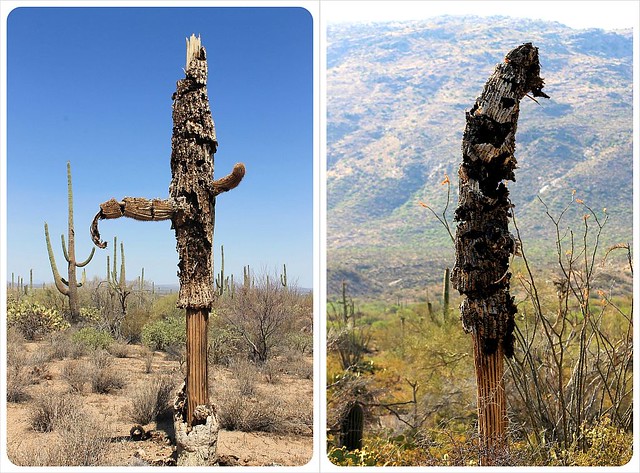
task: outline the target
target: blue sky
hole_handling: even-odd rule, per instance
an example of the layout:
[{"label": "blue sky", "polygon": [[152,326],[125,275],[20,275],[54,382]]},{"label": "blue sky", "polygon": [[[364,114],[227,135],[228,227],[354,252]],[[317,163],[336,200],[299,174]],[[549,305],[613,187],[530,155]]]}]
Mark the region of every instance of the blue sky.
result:
[{"label": "blue sky", "polygon": [[[14,273],[27,279],[31,268],[36,281],[52,281],[42,225],[48,222],[58,268],[66,268],[60,244],[60,235],[67,232],[66,162],[72,162],[77,259],[85,259],[92,246],[89,234],[90,223],[101,203],[113,197],[167,197],[170,179],[171,97],[185,65],[185,38],[193,33],[200,34],[208,55],[209,71],[208,91],[219,144],[215,159],[215,178],[228,174],[236,162],[244,162],[248,173],[238,188],[217,198],[214,240],[217,272],[219,268],[220,244],[225,246],[225,271],[241,277],[243,265],[250,264],[254,270],[279,271],[286,262],[288,275],[302,287],[313,287],[313,21],[308,11],[298,8],[19,8],[11,12],[7,22],[7,277]],[[135,279],[144,266],[146,279],[162,284],[177,283],[177,255],[171,222],[139,222],[124,218],[100,222],[101,237],[110,243],[108,250],[98,250],[87,268],[88,277],[104,277],[107,254],[111,254],[114,235],[125,244],[128,278]]]}]

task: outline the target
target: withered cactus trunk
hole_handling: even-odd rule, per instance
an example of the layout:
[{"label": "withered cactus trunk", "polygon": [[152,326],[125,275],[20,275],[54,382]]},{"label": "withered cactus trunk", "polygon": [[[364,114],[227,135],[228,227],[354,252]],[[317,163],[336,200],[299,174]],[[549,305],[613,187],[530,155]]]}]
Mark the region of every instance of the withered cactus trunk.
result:
[{"label": "withered cactus trunk", "polygon": [[464,330],[472,333],[477,386],[479,429],[482,451],[482,464],[491,464],[507,447],[505,435],[507,424],[504,382],[504,356],[513,357],[514,345],[514,316],[517,310],[509,291],[510,285],[509,259],[516,250],[516,241],[507,229],[512,207],[504,180],[515,180],[515,140],[520,100],[529,93],[536,97],[549,97],[541,91],[544,84],[540,71],[538,51],[531,43],[526,43],[508,53],[485,84],[484,90],[471,110],[466,113],[466,126],[462,142],[463,161],[459,169],[459,204],[455,212],[455,218],[458,223],[455,240],[456,260],[452,276],[453,287],[465,296],[460,308]]},{"label": "withered cactus trunk", "polygon": [[113,199],[101,205],[92,225],[92,233],[95,244],[103,248],[107,245],[99,239],[98,220],[124,216],[147,221],[171,219],[177,242],[180,289],[177,306],[186,309],[187,327],[187,374],[183,391],[176,401],[175,424],[179,465],[208,465],[215,462],[218,426],[214,407],[210,404],[208,394],[207,343],[207,329],[209,314],[214,298],[212,262],[212,251],[216,196],[236,187],[244,177],[245,169],[243,164],[236,164],[231,174],[219,180],[213,180],[214,164],[213,155],[216,151],[217,141],[206,88],[207,78],[206,53],[198,38],[193,35],[187,41],[187,58],[184,79],[179,80],[173,98],[173,128],[171,161],[172,179],[169,189],[169,199],[124,198],[121,202]]}]

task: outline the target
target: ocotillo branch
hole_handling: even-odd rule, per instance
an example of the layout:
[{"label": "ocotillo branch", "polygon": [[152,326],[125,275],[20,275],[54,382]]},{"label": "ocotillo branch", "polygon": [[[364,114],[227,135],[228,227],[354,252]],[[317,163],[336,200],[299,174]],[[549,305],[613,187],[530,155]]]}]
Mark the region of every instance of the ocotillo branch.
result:
[{"label": "ocotillo branch", "polygon": [[208,405],[206,348],[208,315],[214,298],[212,263],[212,252],[216,196],[234,188],[240,183],[245,173],[244,164],[236,164],[231,174],[219,180],[213,180],[214,166],[213,156],[218,146],[206,88],[207,76],[206,50],[201,46],[199,37],[192,36],[187,41],[187,61],[184,78],[177,82],[176,91],[173,95],[173,126],[171,159],[172,181],[169,185],[169,199],[151,199],[126,197],[120,201],[113,199],[103,203],[91,226],[91,234],[96,245],[105,249],[106,243],[101,241],[98,226],[99,220],[126,217],[144,221],[171,220],[177,242],[180,290],[177,306],[185,309],[187,314],[187,364],[185,421],[190,425],[203,421],[201,412],[194,418],[195,407]]},{"label": "ocotillo branch", "polygon": [[549,97],[541,91],[544,84],[540,71],[538,51],[531,43],[526,43],[508,53],[488,80],[481,95],[466,116],[466,126],[462,142],[463,161],[459,169],[459,204],[455,212],[455,218],[458,222],[455,241],[456,261],[452,274],[453,285],[465,297],[460,308],[464,330],[473,334],[476,375],[478,388],[478,409],[480,438],[485,451],[484,463],[491,462],[492,452],[505,448],[506,408],[503,378],[504,369],[503,356],[512,356],[514,349],[514,316],[516,309],[513,298],[509,292],[510,283],[509,260],[516,249],[516,241],[509,232],[508,225],[512,206],[504,180],[515,180],[515,140],[520,100],[530,93],[535,97]]}]

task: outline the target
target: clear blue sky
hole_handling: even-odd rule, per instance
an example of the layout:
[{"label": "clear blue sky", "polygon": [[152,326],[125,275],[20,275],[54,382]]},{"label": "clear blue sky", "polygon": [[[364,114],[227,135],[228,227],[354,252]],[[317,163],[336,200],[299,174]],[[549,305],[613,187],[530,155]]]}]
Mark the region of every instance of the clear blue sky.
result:
[{"label": "clear blue sky", "polygon": [[[313,24],[311,14],[300,8],[21,8],[11,11],[7,27],[7,131],[7,279],[14,273],[27,279],[32,267],[35,281],[53,281],[45,244],[43,224],[48,223],[59,270],[66,269],[59,236],[67,231],[66,162],[71,161],[73,179],[77,259],[85,259],[92,246],[88,228],[101,203],[113,197],[167,197],[170,178],[171,104],[176,81],[184,76],[186,36],[200,34],[208,55],[209,71],[208,91],[219,144],[215,159],[215,178],[228,174],[236,162],[244,162],[248,173],[238,188],[217,198],[214,240],[217,272],[219,268],[220,244],[225,246],[225,271],[241,277],[243,265],[250,264],[254,270],[280,271],[285,262],[289,278],[296,279],[300,287],[313,287]],[[125,243],[128,279],[136,278],[144,266],[146,278],[160,284],[177,283],[177,257],[174,234],[169,222],[140,222],[124,218],[100,222],[101,237],[110,243],[108,250],[98,250],[87,268],[88,277],[105,275],[106,255],[112,253],[113,235]]]}]

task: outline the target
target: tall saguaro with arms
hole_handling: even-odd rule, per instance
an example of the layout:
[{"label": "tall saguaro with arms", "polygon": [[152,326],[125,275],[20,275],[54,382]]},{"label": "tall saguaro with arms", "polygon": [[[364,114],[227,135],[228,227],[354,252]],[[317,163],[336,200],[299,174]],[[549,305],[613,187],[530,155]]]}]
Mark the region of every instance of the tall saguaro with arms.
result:
[{"label": "tall saguaro with arms", "polygon": [[94,219],[91,230],[95,244],[104,249],[107,244],[100,240],[98,220],[118,218],[123,216],[145,221],[171,220],[177,242],[180,287],[178,307],[186,309],[187,327],[187,370],[185,386],[175,405],[176,440],[178,447],[178,463],[185,465],[206,465],[215,462],[218,426],[214,408],[210,405],[208,396],[207,333],[208,319],[214,298],[212,262],[212,254],[216,196],[236,187],[244,177],[245,169],[241,163],[235,165],[231,174],[218,180],[213,180],[214,164],[213,156],[218,146],[206,88],[207,76],[206,52],[199,38],[192,35],[187,41],[187,59],[184,79],[179,80],[173,98],[173,125],[171,163],[172,176],[168,199],[125,198],[121,201],[112,199],[100,205],[100,211]]},{"label": "tall saguaro with arms", "polygon": [[455,241],[456,261],[452,276],[453,285],[465,297],[460,308],[464,330],[472,333],[477,386],[479,428],[483,464],[492,464],[506,447],[506,404],[503,378],[504,372],[504,356],[513,357],[514,343],[514,316],[517,310],[510,292],[509,258],[516,252],[516,241],[509,232],[508,225],[512,207],[504,180],[515,180],[515,140],[520,100],[530,93],[534,97],[548,97],[542,90],[544,83],[540,75],[538,49],[529,42],[510,51],[488,80],[481,95],[466,116],[466,126],[462,142],[463,161],[459,169],[459,204],[455,212],[455,218],[458,222]]}]

